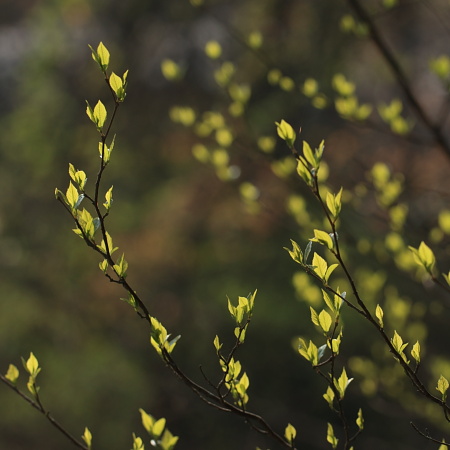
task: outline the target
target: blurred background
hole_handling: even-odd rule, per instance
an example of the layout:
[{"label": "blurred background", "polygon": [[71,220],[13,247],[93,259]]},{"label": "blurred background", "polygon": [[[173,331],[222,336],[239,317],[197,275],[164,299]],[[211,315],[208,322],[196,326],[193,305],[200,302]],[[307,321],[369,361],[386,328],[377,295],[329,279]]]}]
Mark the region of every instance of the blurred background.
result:
[{"label": "blurred background", "polygon": [[[114,184],[114,204],[107,226],[130,265],[128,278],[150,310],[174,335],[182,334],[174,354],[181,368],[200,384],[204,381],[198,366],[214,380],[221,375],[212,342],[217,333],[226,346],[232,345],[234,324],[227,310],[227,296],[234,301],[258,288],[254,317],[245,344],[237,355],[251,379],[249,409],[263,415],[281,434],[289,421],[298,429],[298,448],[326,449],[326,422],[332,422],[339,438],[340,428],[336,417],[322,397],[327,387],[295,349],[297,335],[323,342],[310,321],[309,305],[321,308],[320,288],[300,272],[285,250],[293,238],[304,248],[314,229],[325,227],[316,201],[295,173],[295,165],[284,143],[276,137],[275,122],[284,119],[302,131],[297,144],[304,138],[315,147],[325,138],[326,147],[321,177],[324,189],[345,189],[340,235],[351,270],[370,309],[383,304],[389,333],[398,330],[411,345],[419,338],[425,355],[422,375],[432,391],[439,374],[450,376],[448,345],[449,296],[421,278],[406,247],[425,239],[440,260],[440,270],[446,273],[449,254],[449,62],[448,55],[450,5],[446,0],[362,1],[406,74],[412,90],[429,119],[444,130],[442,146],[410,103],[368,33],[346,1],[282,0],[183,1],[3,0],[0,21],[0,369],[4,374],[11,362],[21,369],[21,387],[27,381],[19,359],[33,351],[43,368],[39,378],[43,405],[73,434],[80,437],[87,425],[94,435],[94,448],[129,449],[133,432],[149,441],[140,422],[139,407],[156,417],[167,417],[169,430],[180,438],[177,449],[224,449],[279,448],[238,419],[205,406],[165,368],[149,344],[148,328],[120,298],[125,294],[101,275],[98,258],[73,232],[71,219],[54,197],[54,187],[66,191],[69,162],[88,173],[88,190],[93,188],[98,166],[98,135],[85,113],[87,99],[93,106],[100,98],[112,112],[110,95],[88,47],[103,42],[111,53],[110,68],[120,75],[129,68],[128,94],[115,122],[116,145],[105,175],[105,190]],[[341,361],[355,380],[347,392],[346,409],[352,422],[361,406],[367,423],[355,447],[367,449],[437,449],[411,429],[410,420],[441,438],[449,431],[437,409],[418,398],[374,332],[349,310],[343,310],[344,336]],[[0,388],[0,449],[70,449],[72,445],[5,385]],[[338,270],[332,281],[343,290],[350,289]]]}]

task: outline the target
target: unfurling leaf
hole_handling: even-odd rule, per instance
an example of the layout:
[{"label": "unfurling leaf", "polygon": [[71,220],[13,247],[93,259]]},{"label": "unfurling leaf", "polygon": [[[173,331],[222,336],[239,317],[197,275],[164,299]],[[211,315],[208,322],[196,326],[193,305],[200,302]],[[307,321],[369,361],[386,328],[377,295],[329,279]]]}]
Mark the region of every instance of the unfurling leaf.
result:
[{"label": "unfurling leaf", "polygon": [[296,135],[291,125],[284,120],[281,120],[281,122],[277,122],[275,123],[277,127],[277,133],[279,137],[285,141],[288,146],[289,147],[293,147],[296,137]]},{"label": "unfurling leaf", "polygon": [[84,432],[84,433],[82,436],[83,441],[85,442],[89,450],[90,449],[92,448],[92,435],[90,431],[86,426]]},{"label": "unfurling leaf", "polygon": [[437,383],[437,387],[436,388],[442,395],[442,401],[445,401],[447,397],[447,391],[449,387],[449,383],[447,379],[442,375],[440,375],[440,377]]},{"label": "unfurling leaf", "polygon": [[326,393],[323,396],[323,397],[327,402],[330,408],[333,409],[333,403],[335,396],[333,389],[329,386],[328,385]]},{"label": "unfurling leaf", "polygon": [[103,204],[103,205],[108,212],[109,212],[113,202],[112,194],[113,188],[113,186],[111,186],[105,195],[105,201]]},{"label": "unfurling leaf", "polygon": [[132,438],[133,436],[133,446],[132,450],[145,450],[145,447],[143,442],[141,438],[137,436],[133,433]]},{"label": "unfurling leaf", "polygon": [[315,229],[314,230],[314,238],[310,239],[310,241],[314,242],[318,242],[323,245],[325,245],[328,249],[332,250],[334,247],[334,243],[332,237],[327,232]]},{"label": "unfurling leaf", "polygon": [[411,351],[411,355],[417,363],[420,363],[421,358],[420,357],[420,344],[418,340],[413,346],[412,350]]},{"label": "unfurling leaf", "polygon": [[109,64],[110,57],[110,53],[109,52],[102,42],[100,42],[97,49],[97,54],[99,58],[99,61],[103,68],[106,70]]},{"label": "unfurling leaf", "polygon": [[118,99],[123,96],[123,82],[121,78],[113,72],[112,72],[109,78],[109,83],[116,96]]},{"label": "unfurling leaf", "polygon": [[435,256],[432,250],[428,247],[426,243],[422,241],[417,250],[413,247],[409,246],[409,248],[413,253],[415,261],[420,265],[423,266],[428,273],[431,274],[435,264]]},{"label": "unfurling leaf", "polygon": [[357,427],[358,425],[359,430],[363,430],[364,426],[364,420],[361,408],[358,411],[358,415],[356,421]]},{"label": "unfurling leaf", "polygon": [[381,328],[385,327],[384,326],[383,321],[383,317],[384,313],[383,310],[380,305],[377,305],[375,312],[375,314],[377,318]]},{"label": "unfurling leaf", "polygon": [[338,439],[335,437],[334,432],[333,426],[329,423],[327,425],[327,442],[329,442],[332,446],[333,450],[334,449],[337,447],[338,443]]},{"label": "unfurling leaf", "polygon": [[121,255],[123,256],[121,256],[113,267],[113,268],[117,274],[120,278],[126,278],[127,274],[128,264],[126,260],[124,258],[124,254]]},{"label": "unfurling leaf", "polygon": [[306,343],[303,339],[299,339],[298,351],[300,354],[302,356],[307,360],[315,367],[318,363],[319,359],[318,349],[316,345],[311,341],[310,341],[308,346]]},{"label": "unfurling leaf", "polygon": [[38,361],[33,353],[31,352],[29,357],[26,363],[23,359],[24,366],[27,372],[31,377],[36,378],[36,377],[41,370],[39,367],[39,365]]},{"label": "unfurling leaf", "polygon": [[284,435],[286,439],[288,442],[292,443],[296,436],[297,432],[294,426],[289,423],[286,428],[285,431]]},{"label": "unfurling leaf", "polygon": [[5,378],[15,385],[17,382],[19,375],[19,371],[15,365],[11,364],[9,364],[8,370],[5,376]]},{"label": "unfurling leaf", "polygon": [[103,73],[104,72],[105,72],[108,67],[110,58],[110,54],[109,52],[102,42],[100,42],[98,46],[96,52],[89,44],[89,48],[90,48],[92,53],[92,57],[99,65]]},{"label": "unfurling leaf", "polygon": [[318,317],[318,321],[320,326],[326,335],[328,332],[332,324],[332,319],[330,315],[327,311],[323,310],[322,310]]},{"label": "unfurling leaf", "polygon": [[343,399],[345,395],[345,392],[348,386],[353,380],[353,378],[348,378],[345,368],[344,367],[341,375],[338,379],[334,379],[334,384],[338,391],[340,396],[340,399]]}]

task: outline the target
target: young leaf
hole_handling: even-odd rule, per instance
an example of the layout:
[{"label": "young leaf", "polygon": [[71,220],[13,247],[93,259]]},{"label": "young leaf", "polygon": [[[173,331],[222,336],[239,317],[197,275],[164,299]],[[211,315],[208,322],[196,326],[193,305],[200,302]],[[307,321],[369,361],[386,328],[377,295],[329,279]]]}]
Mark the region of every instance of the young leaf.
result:
[{"label": "young leaf", "polygon": [[145,447],[143,442],[141,438],[136,436],[133,432],[132,438],[133,436],[133,446],[132,450],[145,450]]},{"label": "young leaf", "polygon": [[330,212],[335,219],[339,216],[341,209],[341,199],[343,190],[342,186],[340,190],[336,196],[329,192],[327,192],[326,201],[327,206]]},{"label": "young leaf", "polygon": [[286,439],[288,442],[292,443],[295,438],[297,433],[295,427],[289,423],[288,423],[287,427],[286,427],[284,435]]},{"label": "young leaf", "polygon": [[338,439],[335,437],[334,432],[333,426],[329,423],[327,425],[327,442],[329,442],[332,446],[333,450],[334,449],[337,447],[338,443]]},{"label": "young leaf", "polygon": [[5,378],[15,385],[17,382],[19,375],[19,371],[15,365],[11,364],[9,364],[9,366],[6,375],[5,373]]},{"label": "young leaf", "polygon": [[214,341],[213,340],[214,346],[215,348],[217,353],[219,352],[223,344],[220,343],[219,338],[216,334]]},{"label": "young leaf", "polygon": [[334,304],[331,300],[328,294],[325,290],[322,289],[322,295],[325,303],[332,312],[337,312],[337,311]]},{"label": "young leaf", "polygon": [[409,343],[403,343],[403,339],[401,337],[397,332],[398,331],[394,331],[394,335],[392,339],[391,338],[391,342],[395,350],[401,355],[408,344]]},{"label": "young leaf", "polygon": [[375,312],[375,314],[377,318],[381,328],[385,327],[384,326],[383,321],[383,317],[384,313],[383,310],[379,304],[378,303]]},{"label": "young leaf", "polygon": [[66,192],[65,196],[67,200],[68,204],[73,212],[74,212],[81,202],[84,197],[82,194],[80,195],[75,187],[72,183],[73,182],[69,182],[69,186]]},{"label": "young leaf", "polygon": [[94,108],[93,112],[94,122],[96,125],[98,129],[102,129],[105,122],[106,121],[107,113],[106,109],[102,102],[99,100]]},{"label": "young leaf", "polygon": [[311,173],[307,166],[307,163],[302,156],[300,158],[297,164],[297,172],[298,174],[304,181],[308,186],[313,187],[314,185],[314,181]]},{"label": "young leaf", "polygon": [[335,396],[334,392],[330,386],[328,386],[325,394],[323,394],[323,397],[327,402],[330,408],[333,409],[333,403]]},{"label": "young leaf", "polygon": [[82,436],[83,441],[85,442],[89,450],[90,449],[92,448],[92,435],[90,431],[86,426],[84,432],[84,433]]},{"label": "young leaf", "polygon": [[120,102],[124,100],[124,85],[122,79],[113,72],[112,72],[109,78],[109,83],[116,96],[117,100]]},{"label": "young leaf", "polygon": [[306,265],[312,246],[312,243],[313,242],[309,241],[305,248],[304,255],[304,261]]},{"label": "young leaf", "polygon": [[110,54],[109,52],[102,42],[100,42],[97,48],[97,51],[95,52],[91,49],[93,53],[93,59],[97,61],[101,68],[104,73],[108,67],[110,58]]},{"label": "young leaf", "polygon": [[442,375],[440,375],[440,377],[438,381],[436,389],[441,393],[442,397],[442,401],[445,401],[447,397],[447,391],[449,387],[449,383],[447,379]]},{"label": "young leaf", "polygon": [[363,430],[364,426],[364,420],[361,408],[358,411],[358,415],[356,421],[357,427],[358,425],[359,430]]},{"label": "young leaf", "polygon": [[413,253],[415,261],[420,265],[424,267],[427,272],[431,274],[435,264],[435,258],[434,254],[430,248],[428,247],[426,243],[422,241],[417,250],[413,247],[409,246],[409,248]]},{"label": "young leaf", "polygon": [[327,311],[323,310],[319,314],[318,318],[319,324],[325,334],[329,331],[332,324],[332,319],[330,315]]},{"label": "young leaf", "polygon": [[173,450],[179,438],[178,436],[173,436],[171,432],[167,429],[166,429],[163,434],[162,438],[159,442],[159,446],[160,445],[162,450]]},{"label": "young leaf", "polygon": [[314,238],[310,239],[310,241],[314,242],[318,242],[323,245],[325,245],[328,249],[332,250],[334,247],[334,243],[331,237],[327,232],[315,229],[314,230]]},{"label": "young leaf", "polygon": [[303,265],[303,253],[300,248],[300,247],[296,242],[291,239],[292,249],[292,250],[285,248],[288,252],[292,259],[296,262],[301,265]]},{"label": "young leaf", "polygon": [[[119,248],[113,246],[113,242],[111,237],[108,232],[106,232],[106,236],[107,240],[109,255],[111,255]],[[104,240],[102,240],[101,244],[97,246],[103,253],[105,255],[107,255],[108,251],[107,253],[106,245]]]},{"label": "young leaf", "polygon": [[318,162],[317,162],[313,152],[308,142],[304,141],[303,142],[303,153],[304,157],[311,167],[317,170],[318,166]]},{"label": "young leaf", "polygon": [[323,280],[324,280],[327,272],[328,267],[327,263],[321,256],[316,253],[314,253],[312,263],[314,272]]},{"label": "young leaf", "polygon": [[41,370],[39,367],[39,365],[38,361],[33,353],[31,352],[29,357],[26,363],[23,359],[24,365],[24,366],[27,372],[31,377],[36,378],[36,377]]},{"label": "young leaf", "polygon": [[316,345],[311,341],[310,340],[309,345],[306,345],[306,343],[303,339],[299,339],[299,341],[298,352],[307,360],[314,366],[316,366],[317,365],[319,360],[318,355],[318,349]]},{"label": "young leaf", "polygon": [[311,320],[314,325],[319,326],[319,320],[317,312],[310,306]]},{"label": "young leaf", "polygon": [[117,263],[113,266],[113,268],[118,276],[121,278],[126,278],[127,274],[128,264],[126,260],[124,258],[124,254],[122,254],[122,256],[118,259]]},{"label": "young leaf", "polygon": [[285,141],[288,146],[289,147],[293,147],[296,137],[296,135],[291,125],[282,119],[280,123],[276,122],[275,123],[277,127],[277,133],[279,137]]},{"label": "young leaf", "polygon": [[113,188],[113,186],[111,186],[105,195],[105,201],[103,204],[103,205],[108,212],[109,212],[113,202],[112,194]]},{"label": "young leaf", "polygon": [[413,346],[412,350],[411,351],[411,355],[417,363],[420,363],[421,358],[420,357],[420,344],[418,340]]},{"label": "young leaf", "polygon": [[339,392],[341,400],[342,399],[343,399],[345,395],[345,392],[348,386],[353,380],[353,378],[348,378],[345,368],[344,367],[341,375],[338,380],[334,380],[335,385]]},{"label": "young leaf", "polygon": [[108,262],[105,258],[103,261],[99,263],[99,267],[102,272],[105,273],[106,273],[109,266]]},{"label": "young leaf", "polygon": [[327,343],[331,350],[335,355],[339,354],[340,345],[342,340],[342,330],[341,330],[337,338],[333,338],[330,344],[330,341]]},{"label": "young leaf", "polygon": [[152,428],[151,435],[152,433],[152,437],[154,437],[156,439],[160,437],[165,427],[166,423],[166,419],[165,418],[161,418],[155,422]]},{"label": "young leaf", "polygon": [[339,265],[337,264],[333,264],[328,267],[328,268],[325,275],[324,280],[325,283],[328,283],[329,278],[332,273]]},{"label": "young leaf", "polygon": [[178,336],[171,340],[169,340],[170,335],[167,332],[166,328],[154,317],[150,317],[152,329],[150,339],[151,344],[155,349],[160,356],[162,356],[162,349],[163,349],[170,354],[173,350],[176,344],[180,337]]},{"label": "young leaf", "polygon": [[327,344],[324,344],[318,348],[318,360],[319,362],[322,358],[328,346]]},{"label": "young leaf", "polygon": [[87,181],[87,179],[86,175],[84,171],[77,171],[72,164],[69,163],[69,174],[72,180],[77,184],[79,188],[82,192],[84,188]]}]

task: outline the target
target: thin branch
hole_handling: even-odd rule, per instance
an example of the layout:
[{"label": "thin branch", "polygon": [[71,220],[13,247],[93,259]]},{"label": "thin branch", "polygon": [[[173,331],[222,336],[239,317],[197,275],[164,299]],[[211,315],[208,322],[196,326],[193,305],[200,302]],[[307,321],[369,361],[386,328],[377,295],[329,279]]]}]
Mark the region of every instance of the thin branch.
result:
[{"label": "thin branch", "polygon": [[69,432],[53,417],[49,411],[45,410],[38,396],[35,401],[21,391],[12,383],[8,380],[0,373],[0,380],[34,408],[45,416],[47,420],[77,447],[83,450],[88,450],[88,447],[86,445],[79,441]]},{"label": "thin branch", "polygon": [[425,438],[433,442],[443,445],[447,447],[450,447],[450,443],[446,443],[441,440],[438,440],[430,436],[430,435],[427,429],[425,433],[424,433],[412,422],[410,422],[411,426],[413,427],[416,432]]},{"label": "thin branch", "polygon": [[444,151],[450,157],[450,146],[445,137],[441,128],[433,122],[413,92],[411,85],[406,75],[393,52],[383,38],[373,19],[358,0],[347,0],[350,6],[360,20],[367,25],[370,35],[372,41],[378,49],[392,72],[396,80],[412,108],[433,137],[435,141]]}]

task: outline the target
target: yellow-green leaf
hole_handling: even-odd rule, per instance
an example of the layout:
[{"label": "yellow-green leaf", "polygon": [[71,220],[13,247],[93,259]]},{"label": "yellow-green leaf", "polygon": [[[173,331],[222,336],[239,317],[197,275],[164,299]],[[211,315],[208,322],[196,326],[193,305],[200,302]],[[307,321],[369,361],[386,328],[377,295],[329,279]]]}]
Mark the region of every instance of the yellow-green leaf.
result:
[{"label": "yellow-green leaf", "polygon": [[332,324],[332,320],[331,316],[327,311],[323,310],[319,314],[318,318],[319,324],[323,331],[326,333],[329,331]]},{"label": "yellow-green leaf", "polygon": [[141,408],[140,407],[139,411],[141,414],[141,420],[144,427],[147,431],[148,432],[150,433],[153,427],[155,421],[153,417],[147,413]]},{"label": "yellow-green leaf", "polygon": [[384,326],[383,321],[383,317],[384,313],[383,310],[379,304],[378,303],[375,312],[375,314],[377,318],[381,328],[385,327]]},{"label": "yellow-green leaf", "polygon": [[40,370],[38,361],[34,354],[31,352],[29,357],[26,363],[25,367],[27,371],[30,375],[35,377],[39,372]]},{"label": "yellow-green leaf", "polygon": [[333,403],[335,396],[334,392],[330,386],[328,386],[325,394],[323,394],[323,397],[327,402],[331,409],[333,409]]},{"label": "yellow-green leaf", "polygon": [[119,100],[123,98],[124,96],[124,85],[122,79],[117,75],[113,72],[112,72],[109,78],[109,83],[116,96]]},{"label": "yellow-green leaf", "polygon": [[337,447],[338,443],[338,439],[335,437],[334,432],[333,426],[329,423],[327,425],[327,442],[329,442],[332,446],[333,450],[334,449]]},{"label": "yellow-green leaf", "polygon": [[112,205],[113,200],[112,196],[113,186],[111,186],[109,190],[106,192],[105,197],[105,201],[103,204],[107,211],[109,211]]},{"label": "yellow-green leaf", "polygon": [[110,57],[110,53],[109,52],[102,42],[100,42],[97,49],[97,53],[99,60],[99,62],[102,66],[104,70],[106,70],[109,64]]},{"label": "yellow-green leaf", "polygon": [[99,100],[94,108],[93,113],[94,120],[96,125],[98,129],[102,129],[103,126],[106,120],[107,114],[106,108],[105,107],[101,101]]},{"label": "yellow-green leaf", "polygon": [[357,427],[358,425],[359,430],[363,430],[364,426],[364,420],[361,408],[358,411],[358,415],[356,421]]},{"label": "yellow-green leaf", "polygon": [[408,344],[409,343],[403,343],[403,339],[401,337],[397,332],[398,331],[394,331],[394,335],[392,339],[391,338],[391,342],[395,350],[400,354],[402,354],[404,349],[405,349]]},{"label": "yellow-green leaf", "polygon": [[447,379],[442,375],[440,375],[440,377],[438,381],[436,389],[442,394],[442,399],[444,402],[447,396],[447,391],[449,387],[449,383]]},{"label": "yellow-green leaf", "polygon": [[84,433],[82,436],[83,441],[85,442],[89,450],[92,446],[92,435],[90,431],[86,426],[84,432]]},{"label": "yellow-green leaf", "polygon": [[292,443],[296,436],[297,432],[294,426],[289,423],[288,423],[287,427],[286,427],[284,435],[287,441],[291,443]]},{"label": "yellow-green leaf", "polygon": [[160,445],[162,450],[173,450],[179,438],[179,437],[175,436],[174,437],[170,431],[166,429],[164,432],[162,439],[159,441],[159,445]]},{"label": "yellow-green leaf", "polygon": [[11,364],[10,363],[5,377],[5,378],[11,382],[11,383],[16,384],[17,380],[19,376],[19,371],[15,365]]},{"label": "yellow-green leaf", "polygon": [[282,121],[280,123],[276,122],[277,128],[277,133],[280,138],[284,140],[289,147],[292,147],[295,141],[296,137],[296,135],[291,125],[284,120],[280,120]]},{"label": "yellow-green leaf", "polygon": [[318,165],[316,159],[312,150],[308,142],[304,141],[303,142],[303,153],[304,157],[309,164],[314,168],[317,168]]},{"label": "yellow-green leaf", "polygon": [[131,450],[145,450],[144,444],[141,438],[136,436],[133,432],[133,449]]},{"label": "yellow-green leaf", "polygon": [[329,250],[333,249],[334,245],[334,243],[331,237],[327,232],[320,230],[314,229],[314,238],[309,240],[314,242],[318,242],[323,245],[325,245]]},{"label": "yellow-green leaf", "polygon": [[420,357],[420,344],[418,340],[413,346],[411,351],[411,355],[417,363],[420,363],[421,358]]},{"label": "yellow-green leaf", "polygon": [[165,418],[161,418],[155,422],[152,429],[152,434],[154,438],[159,438],[163,431],[165,427],[166,423],[166,419]]},{"label": "yellow-green leaf", "polygon": [[78,191],[72,183],[73,182],[69,182],[69,186],[66,192],[66,198],[68,202],[68,203],[72,210],[76,209],[79,203],[79,198],[80,196]]},{"label": "yellow-green leaf", "polygon": [[315,311],[313,307],[310,306],[311,320],[314,325],[319,326],[319,321],[317,312]]},{"label": "yellow-green leaf", "polygon": [[325,279],[328,267],[327,263],[321,256],[316,253],[314,253],[312,263],[314,272],[322,279]]}]

